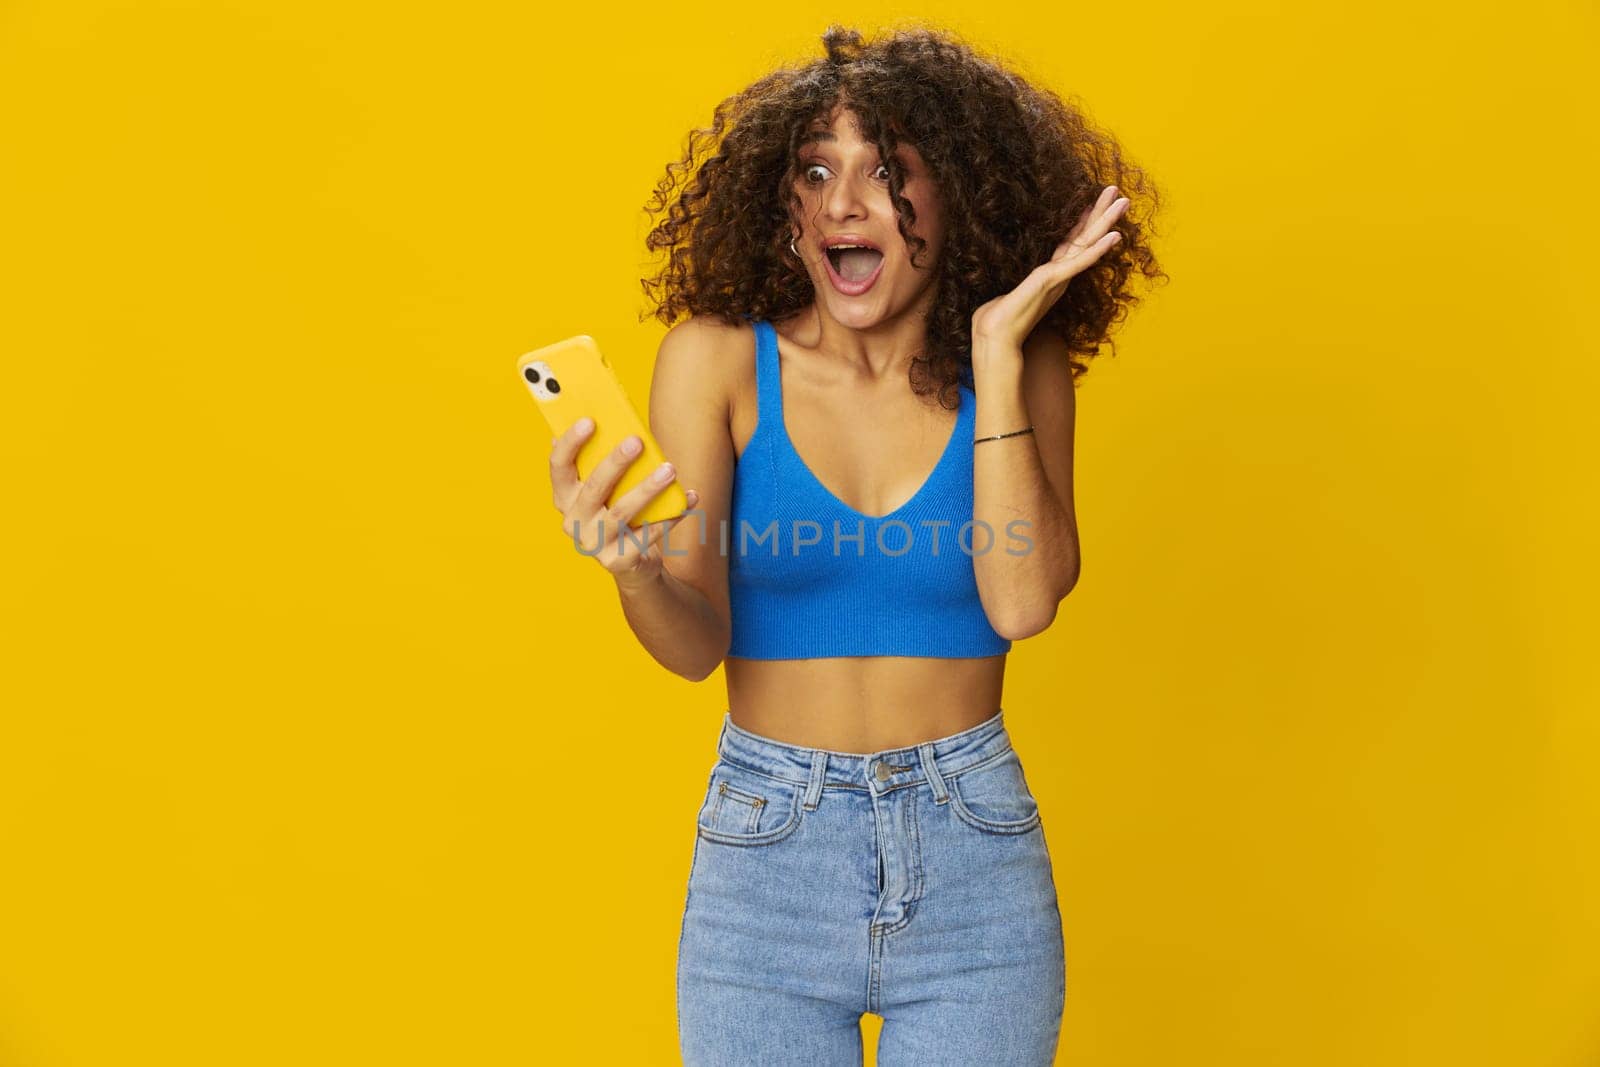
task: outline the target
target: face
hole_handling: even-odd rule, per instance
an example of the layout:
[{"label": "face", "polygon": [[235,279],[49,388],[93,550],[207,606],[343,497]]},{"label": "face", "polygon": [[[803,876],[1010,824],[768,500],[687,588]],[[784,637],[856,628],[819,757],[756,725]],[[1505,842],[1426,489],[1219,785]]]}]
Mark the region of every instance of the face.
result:
[{"label": "face", "polygon": [[[794,189],[802,204],[802,231],[794,240],[821,304],[839,322],[859,328],[895,315],[917,303],[930,290],[944,235],[942,209],[936,187],[917,148],[903,142],[895,148],[904,174],[902,193],[914,206],[915,222],[907,229],[928,242],[918,269],[911,264],[911,250],[899,233],[896,213],[889,196],[888,169],[875,144],[862,140],[854,115],[841,107],[834,111],[831,122],[815,121],[801,146],[799,157],[800,177]],[[883,254],[823,252],[826,241],[844,236],[875,247]]]}]

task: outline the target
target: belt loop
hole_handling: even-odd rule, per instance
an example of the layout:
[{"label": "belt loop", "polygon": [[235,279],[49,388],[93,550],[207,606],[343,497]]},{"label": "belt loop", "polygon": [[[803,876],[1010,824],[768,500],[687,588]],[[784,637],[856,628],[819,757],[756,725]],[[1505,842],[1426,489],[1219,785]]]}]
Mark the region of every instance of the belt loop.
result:
[{"label": "belt loop", "polygon": [[949,795],[943,778],[938,769],[932,741],[919,744],[917,749],[925,773],[929,782],[932,787],[936,804],[943,804],[947,802]]},{"label": "belt loop", "polygon": [[823,787],[828,758],[826,750],[813,750],[811,771],[803,803],[804,811],[814,811],[818,807]]}]

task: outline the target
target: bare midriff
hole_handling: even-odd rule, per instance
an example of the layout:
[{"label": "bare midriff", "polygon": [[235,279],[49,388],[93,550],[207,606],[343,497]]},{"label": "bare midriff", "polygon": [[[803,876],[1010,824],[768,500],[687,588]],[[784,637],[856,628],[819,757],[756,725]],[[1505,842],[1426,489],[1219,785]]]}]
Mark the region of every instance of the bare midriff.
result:
[{"label": "bare midriff", "polygon": [[732,723],[752,733],[789,744],[859,754],[910,746],[963,731],[993,717],[1000,709],[1005,655],[957,659],[921,657],[846,657],[788,660],[755,660],[729,656],[723,661]]}]

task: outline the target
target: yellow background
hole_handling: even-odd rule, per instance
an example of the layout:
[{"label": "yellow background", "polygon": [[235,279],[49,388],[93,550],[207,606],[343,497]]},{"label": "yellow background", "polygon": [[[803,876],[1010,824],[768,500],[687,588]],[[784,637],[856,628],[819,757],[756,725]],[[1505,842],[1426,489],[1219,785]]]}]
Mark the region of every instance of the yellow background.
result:
[{"label": "yellow background", "polygon": [[[548,434],[511,367],[519,352],[581,331],[595,335],[643,404],[661,324],[642,323],[643,203],[711,106],[779,62],[813,57],[831,19],[872,30],[907,8],[566,5],[544,19],[526,4],[11,3],[0,6],[0,341],[4,348],[6,710],[0,714],[0,1065],[10,1066],[676,1063],[674,959],[693,828],[724,704],[720,672],[697,686],[662,671],[634,641],[601,568],[573,554],[548,496]],[[1157,246],[1174,282],[1140,307],[1079,392],[1077,495],[1085,568],[1051,631],[1015,647],[1004,706],[1046,818],[1066,925],[1069,991],[1059,1062],[1089,1067],[1286,1065],[1583,1067],[1600,1063],[1600,692],[1588,657],[1596,595],[1593,83],[1594,5],[1514,5],[930,5],[919,8],[1089,107],[1169,194]]]}]

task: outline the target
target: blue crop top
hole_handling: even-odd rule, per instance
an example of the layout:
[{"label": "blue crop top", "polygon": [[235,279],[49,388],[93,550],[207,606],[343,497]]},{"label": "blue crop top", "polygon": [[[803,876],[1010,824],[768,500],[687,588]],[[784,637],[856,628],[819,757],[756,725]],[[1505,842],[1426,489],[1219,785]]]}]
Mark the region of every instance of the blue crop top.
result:
[{"label": "blue crop top", "polygon": [[993,630],[979,600],[972,555],[1005,550],[1004,532],[973,525],[973,433],[976,399],[968,380],[960,384],[960,409],[951,438],[929,477],[910,500],[885,516],[868,516],[845,504],[821,483],[795,451],[784,423],[777,337],[770,322],[756,320],[758,419],[755,431],[736,463],[729,520],[720,542],[728,559],[732,634],[728,656],[770,660],[847,656],[983,657],[1007,652],[1013,643]]}]

